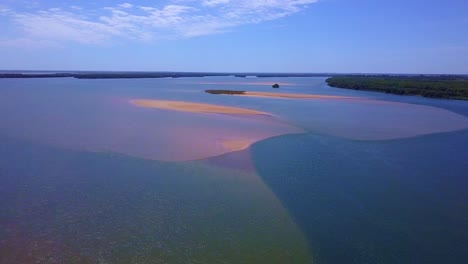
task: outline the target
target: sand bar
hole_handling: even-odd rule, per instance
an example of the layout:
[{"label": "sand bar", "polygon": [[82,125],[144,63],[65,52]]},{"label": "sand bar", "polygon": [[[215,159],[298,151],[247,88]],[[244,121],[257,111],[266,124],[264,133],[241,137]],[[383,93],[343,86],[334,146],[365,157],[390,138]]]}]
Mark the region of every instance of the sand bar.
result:
[{"label": "sand bar", "polygon": [[300,99],[356,99],[356,97],[338,96],[331,95],[311,94],[303,94],[287,93],[267,92],[247,91],[225,90],[205,90],[206,93],[215,94],[222,94],[242,96],[258,97],[273,98],[277,98]]},{"label": "sand bar", "polygon": [[262,86],[271,86],[275,84],[277,84],[281,86],[295,86],[297,85],[293,83],[283,82],[200,82],[197,84],[206,85],[243,85]]},{"label": "sand bar", "polygon": [[270,115],[268,113],[249,109],[209,104],[201,103],[195,103],[179,101],[158,100],[142,99],[136,99],[129,101],[134,105],[142,107],[178,111],[183,112],[200,113],[223,114],[255,115]]},{"label": "sand bar", "polygon": [[238,140],[225,140],[221,142],[222,146],[226,149],[230,151],[237,151],[241,150],[246,149],[251,145],[257,140],[247,139],[242,139]]},{"label": "sand bar", "polygon": [[330,95],[308,94],[302,94],[286,93],[264,92],[251,92],[247,91],[243,94],[239,95],[248,96],[261,97],[280,98],[301,99],[351,99],[355,97],[337,96]]}]

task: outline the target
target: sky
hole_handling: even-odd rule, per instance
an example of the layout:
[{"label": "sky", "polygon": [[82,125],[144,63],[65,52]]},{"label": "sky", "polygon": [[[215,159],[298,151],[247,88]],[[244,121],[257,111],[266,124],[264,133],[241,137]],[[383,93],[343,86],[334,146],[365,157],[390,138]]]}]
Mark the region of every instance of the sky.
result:
[{"label": "sky", "polygon": [[93,1],[45,0],[38,1],[0,0],[0,70],[98,70],[121,71],[181,71],[210,72],[300,72],[323,73],[379,73],[468,74],[468,0],[429,1],[415,0],[240,0],[133,0],[115,1],[105,0]]}]

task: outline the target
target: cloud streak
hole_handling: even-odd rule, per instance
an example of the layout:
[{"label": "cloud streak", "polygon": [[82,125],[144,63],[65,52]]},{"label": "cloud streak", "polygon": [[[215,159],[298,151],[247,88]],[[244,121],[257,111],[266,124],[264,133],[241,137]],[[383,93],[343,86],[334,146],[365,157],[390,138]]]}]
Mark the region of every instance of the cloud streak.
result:
[{"label": "cloud streak", "polygon": [[135,3],[123,3],[109,7],[101,7],[97,9],[90,9],[80,6],[74,6],[63,9],[59,8],[37,9],[33,11],[19,11],[12,8],[0,7],[0,16],[5,17],[16,35],[1,38],[0,43],[13,43],[20,40],[21,43],[62,43],[73,42],[85,44],[96,44],[114,41],[141,41],[148,42],[166,39],[186,38],[223,33],[240,26],[265,22],[282,18],[299,12],[318,0],[203,0],[199,1],[191,0],[172,0],[158,6],[142,6]]}]

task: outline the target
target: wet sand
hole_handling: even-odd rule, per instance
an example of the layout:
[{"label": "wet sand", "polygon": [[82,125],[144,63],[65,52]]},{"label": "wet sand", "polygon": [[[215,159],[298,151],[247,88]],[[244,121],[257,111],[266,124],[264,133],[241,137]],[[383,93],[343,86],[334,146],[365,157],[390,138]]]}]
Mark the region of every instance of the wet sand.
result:
[{"label": "wet sand", "polygon": [[244,85],[263,86],[271,86],[275,84],[277,84],[281,86],[295,86],[297,85],[293,83],[283,82],[201,82],[196,84],[207,85]]},{"label": "wet sand", "polygon": [[178,111],[182,112],[201,113],[224,114],[253,115],[270,115],[268,113],[249,109],[216,105],[201,103],[195,103],[179,101],[156,100],[142,99],[137,99],[129,101],[133,104],[137,106],[149,108],[154,108],[158,109]]},{"label": "wet sand", "polygon": [[[134,106],[145,108],[166,110],[173,111],[172,116],[177,112],[186,113],[201,113],[189,122],[182,122],[180,118],[190,118],[189,115],[177,114],[176,122],[167,121],[163,125],[155,123],[158,127],[153,136],[148,136],[144,146],[135,147],[135,142],[129,146],[134,151],[126,151],[127,154],[163,161],[179,161],[200,160],[208,158],[248,149],[254,143],[271,137],[293,133],[303,133],[302,129],[286,123],[269,113],[249,109],[191,102],[144,99],[134,99],[128,101]],[[156,117],[167,114],[158,111],[150,114]],[[165,142],[171,142],[169,148]],[[148,144],[155,141],[159,144]],[[160,145],[165,147],[156,147]]]},{"label": "wet sand", "polygon": [[238,95],[245,96],[258,97],[277,98],[301,99],[354,99],[354,97],[338,96],[327,95],[309,94],[302,94],[286,93],[264,92],[251,92],[247,91],[243,94]]},{"label": "wet sand", "polygon": [[248,139],[241,139],[237,140],[225,140],[221,142],[222,146],[226,149],[230,150],[231,151],[237,151],[245,149],[247,149],[252,143],[253,145],[253,141]]},{"label": "wet sand", "polygon": [[357,97],[339,96],[330,95],[310,94],[283,93],[271,92],[244,91],[232,90],[205,90],[206,93],[218,95],[224,95],[247,96],[251,97],[274,98],[298,99],[358,99]]}]

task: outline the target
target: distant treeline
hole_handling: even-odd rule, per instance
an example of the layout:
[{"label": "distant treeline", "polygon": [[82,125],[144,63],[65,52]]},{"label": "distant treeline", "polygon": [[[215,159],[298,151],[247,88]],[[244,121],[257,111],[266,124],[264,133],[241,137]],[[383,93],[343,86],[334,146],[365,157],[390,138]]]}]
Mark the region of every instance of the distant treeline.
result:
[{"label": "distant treeline", "polygon": [[147,78],[170,78],[195,77],[224,76],[222,77],[232,76],[241,78],[252,77],[264,78],[265,77],[325,77],[334,76],[334,74],[310,73],[224,73],[190,72],[63,72],[53,73],[55,72],[47,73],[0,73],[0,78],[60,78],[69,77],[81,79],[124,79]]},{"label": "distant treeline", "polygon": [[76,73],[0,73],[0,78],[58,78],[71,77],[79,79],[125,79],[148,78],[169,78],[192,77],[222,76],[229,76],[229,74],[223,73],[207,73],[177,72],[80,72]]},{"label": "distant treeline", "polygon": [[329,78],[326,81],[329,86],[348,89],[374,91],[400,95],[418,95],[426,97],[468,100],[468,78],[465,76],[455,76],[451,75],[433,76],[428,75],[424,76],[394,76],[382,75],[380,76],[337,76]]},{"label": "distant treeline", "polygon": [[21,73],[0,73],[0,78],[59,78],[72,77],[75,76],[71,73],[25,73],[27,74]]}]

